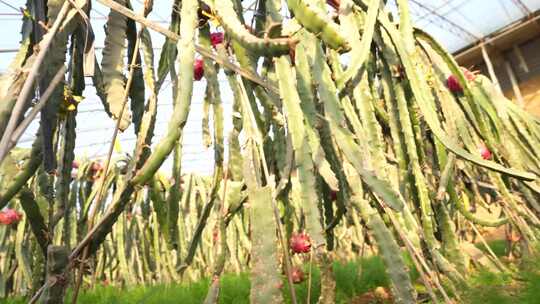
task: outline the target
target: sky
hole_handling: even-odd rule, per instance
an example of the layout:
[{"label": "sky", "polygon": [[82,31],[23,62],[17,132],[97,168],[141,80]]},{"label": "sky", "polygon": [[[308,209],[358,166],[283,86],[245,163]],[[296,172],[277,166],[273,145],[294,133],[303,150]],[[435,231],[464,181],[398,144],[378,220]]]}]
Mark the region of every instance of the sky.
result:
[{"label": "sky", "polygon": [[[516,6],[517,0],[409,0],[413,20],[416,25],[431,34],[452,52],[456,51],[501,28],[524,17],[528,12]],[[85,100],[78,106],[76,155],[80,157],[84,156],[92,158],[104,156],[108,151],[114,127],[114,123],[103,110],[103,106],[96,95],[90,78],[86,78]],[[213,149],[204,147],[202,141],[202,107],[205,85],[204,80],[194,83],[194,96],[189,117],[184,132],[182,168],[184,172],[195,172],[205,174],[211,174],[213,167]],[[20,42],[21,17],[15,8],[24,6],[25,0],[0,0],[0,73],[6,70],[15,53],[9,50],[17,50]],[[166,81],[158,95],[158,109],[155,142],[166,133],[167,122],[172,111],[172,98],[170,82]],[[93,0],[94,5],[91,14],[93,27],[96,37],[96,47],[102,47],[104,43],[104,27],[109,10]],[[154,11],[149,15],[149,19],[160,23],[163,27],[168,27],[170,7],[173,0],[154,0]],[[220,78],[222,98],[224,103],[225,135],[231,128],[231,113],[232,96],[222,72]],[[135,142],[135,136],[132,126],[119,136],[122,152],[131,153]],[[30,147],[38,127],[37,120],[22,137],[18,144],[22,147]],[[155,48],[156,68],[164,38],[159,33],[152,33],[152,41]],[[520,0],[529,11],[540,10],[540,0]],[[142,0],[131,0],[135,11],[140,11]],[[394,0],[390,0],[388,6],[391,11],[396,11]],[[170,166],[170,159],[161,168],[166,170]],[[96,50],[98,60],[101,60],[101,50]]]}]

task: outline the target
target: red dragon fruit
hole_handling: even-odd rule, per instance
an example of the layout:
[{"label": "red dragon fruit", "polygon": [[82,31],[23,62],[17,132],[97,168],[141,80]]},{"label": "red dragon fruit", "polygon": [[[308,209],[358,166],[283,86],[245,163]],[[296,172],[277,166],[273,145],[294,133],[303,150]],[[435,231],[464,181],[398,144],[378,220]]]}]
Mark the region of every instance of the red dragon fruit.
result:
[{"label": "red dragon fruit", "polygon": [[463,89],[458,79],[455,75],[450,75],[447,80],[446,83],[449,90],[453,93],[463,93]]},{"label": "red dragon fruit", "polygon": [[16,223],[20,221],[22,217],[22,215],[16,211],[8,208],[0,212],[0,224],[5,225],[10,225]]},{"label": "red dragon fruit", "polygon": [[308,235],[304,233],[296,233],[298,234],[293,234],[290,239],[290,247],[293,253],[306,253],[310,251],[311,247],[311,243],[310,239]]},{"label": "red dragon fruit", "polygon": [[201,80],[204,74],[203,61],[201,58],[197,58],[194,63],[194,79],[197,81]]},{"label": "red dragon fruit", "polygon": [[221,32],[215,32],[210,34],[211,45],[215,47],[216,45],[221,44],[224,40],[224,34]]},{"label": "red dragon fruit", "polygon": [[305,278],[304,273],[301,269],[297,267],[293,267],[291,270],[291,277],[294,284],[298,284],[304,281]]},{"label": "red dragon fruit", "polygon": [[490,150],[484,145],[486,144],[482,144],[478,149],[481,156],[484,160],[487,160],[491,158],[492,154]]},{"label": "red dragon fruit", "polygon": [[331,190],[329,194],[329,197],[331,201],[336,201],[337,199],[337,192],[332,190]]}]

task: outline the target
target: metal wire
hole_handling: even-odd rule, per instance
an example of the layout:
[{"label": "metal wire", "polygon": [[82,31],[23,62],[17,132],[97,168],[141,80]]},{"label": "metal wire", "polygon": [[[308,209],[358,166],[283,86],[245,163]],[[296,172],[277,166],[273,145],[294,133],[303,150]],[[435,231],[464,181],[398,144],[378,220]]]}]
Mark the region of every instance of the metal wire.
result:
[{"label": "metal wire", "polygon": [[527,16],[529,16],[532,12],[527,6],[523,1],[519,0],[513,0],[514,4]]},{"label": "metal wire", "polygon": [[1,3],[13,9],[18,12],[21,12],[21,9],[14,6],[10,4],[3,0],[0,0],[0,4]]},{"label": "metal wire", "polygon": [[[412,3],[425,10],[431,13],[435,17],[444,23],[450,26],[448,27],[444,26],[440,24],[442,28],[443,28],[454,34],[458,35],[463,38],[459,33],[460,32],[467,35],[475,41],[477,41],[481,39],[481,37],[479,37],[474,34],[460,25],[451,20],[445,16],[441,15],[437,12],[416,0],[410,0],[411,2]],[[457,32],[455,31],[458,30]]]}]

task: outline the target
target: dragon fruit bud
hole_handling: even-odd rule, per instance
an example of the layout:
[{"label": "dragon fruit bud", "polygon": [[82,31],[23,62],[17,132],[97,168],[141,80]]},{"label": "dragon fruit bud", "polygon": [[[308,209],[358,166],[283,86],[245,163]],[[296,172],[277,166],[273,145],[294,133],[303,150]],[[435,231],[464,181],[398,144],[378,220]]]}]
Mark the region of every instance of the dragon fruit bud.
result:
[{"label": "dragon fruit bud", "polygon": [[0,224],[5,225],[12,225],[10,224],[16,223],[20,221],[22,217],[22,215],[16,211],[8,208],[2,211],[0,211]]},{"label": "dragon fruit bud", "polygon": [[224,34],[221,32],[215,32],[210,34],[211,45],[215,47],[216,45],[221,44],[224,40]]},{"label": "dragon fruit bud", "polygon": [[97,162],[93,162],[95,163],[92,163],[91,168],[92,171],[97,172],[101,171],[103,168],[101,164],[102,163]]},{"label": "dragon fruit bud", "polygon": [[479,152],[481,156],[484,160],[487,160],[491,158],[492,154],[490,150],[484,145],[483,145],[479,147]]},{"label": "dragon fruit bud", "polygon": [[304,273],[301,269],[297,267],[293,267],[291,270],[291,277],[294,284],[298,284],[304,281]]},{"label": "dragon fruit bud", "polygon": [[463,67],[461,67],[461,69],[464,75],[467,80],[472,82],[473,81],[476,79],[476,74],[475,74],[467,69]]},{"label": "dragon fruit bud", "polygon": [[311,247],[311,243],[310,239],[308,235],[304,233],[298,233],[292,235],[290,241],[290,247],[293,253],[306,253],[310,251]]},{"label": "dragon fruit bud", "polygon": [[197,81],[201,80],[204,74],[203,61],[201,58],[199,58],[195,60],[194,65],[194,79]]},{"label": "dragon fruit bud", "polygon": [[449,90],[453,93],[463,93],[463,89],[456,76],[454,75],[450,75],[447,80],[446,83]]},{"label": "dragon fruit bud", "polygon": [[335,10],[339,10],[340,6],[340,0],[326,0],[327,4],[334,8]]}]

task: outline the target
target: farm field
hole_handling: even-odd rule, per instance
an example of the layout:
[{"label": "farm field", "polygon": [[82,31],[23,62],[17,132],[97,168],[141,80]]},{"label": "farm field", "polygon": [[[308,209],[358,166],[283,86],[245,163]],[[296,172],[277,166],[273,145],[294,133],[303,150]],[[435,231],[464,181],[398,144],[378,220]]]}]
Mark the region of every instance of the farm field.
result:
[{"label": "farm field", "polygon": [[[540,265],[538,255],[530,258],[522,264],[511,266],[520,268],[520,275],[515,280],[508,274],[493,273],[486,270],[478,272],[471,278],[470,287],[459,295],[463,303],[508,304],[514,303],[535,304],[540,294]],[[205,279],[190,284],[129,287],[125,289],[113,286],[98,285],[92,289],[83,291],[79,299],[79,303],[86,304],[116,304],[125,303],[158,304],[178,303],[195,304],[203,302],[209,285],[209,280]],[[341,263],[334,263],[334,272],[336,283],[336,303],[347,304],[391,303],[391,296],[388,289],[389,281],[385,273],[383,261],[377,257],[370,257],[357,262]],[[248,274],[235,275],[226,273],[221,279],[222,292],[219,303],[225,304],[248,303],[250,288]],[[294,287],[301,303],[307,303],[307,281]],[[491,247],[500,259],[505,255],[505,245],[503,241],[490,242]],[[317,287],[312,292],[311,303],[316,303],[320,291]],[[27,303],[23,298],[18,300],[0,301],[0,303],[11,304]],[[320,274],[318,270],[313,273],[313,285],[317,286],[320,279]],[[411,273],[412,279],[418,279],[418,273]],[[284,287],[284,297],[287,298],[287,288]],[[72,291],[68,290],[68,299]],[[290,303],[290,298],[285,301]]]}]

